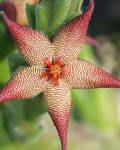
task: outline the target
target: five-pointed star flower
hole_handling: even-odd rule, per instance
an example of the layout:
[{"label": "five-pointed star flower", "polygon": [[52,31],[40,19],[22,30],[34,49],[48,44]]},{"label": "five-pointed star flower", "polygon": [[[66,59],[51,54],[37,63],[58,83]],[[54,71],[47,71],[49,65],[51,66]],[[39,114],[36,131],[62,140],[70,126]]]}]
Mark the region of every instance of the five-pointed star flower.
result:
[{"label": "five-pointed star flower", "polygon": [[116,79],[109,74],[93,64],[89,62],[82,59],[77,58],[81,50],[85,37],[88,26],[92,13],[94,6],[93,0],[91,0],[88,8],[85,13],[75,19],[69,23],[58,32],[51,42],[45,36],[40,33],[30,29],[16,24],[7,18],[4,12],[0,12],[0,14],[5,22],[18,49],[20,53],[25,60],[29,65],[28,67],[24,67],[17,71],[13,76],[8,82],[6,86],[0,91],[0,102],[4,102],[17,99],[30,98],[28,97],[34,96],[42,92],[44,93],[44,100],[48,111],[56,127],[61,140],[62,150],[66,150],[67,136],[67,132],[71,102],[71,88],[80,89],[86,89],[106,87],[113,87],[120,88],[120,80]]}]

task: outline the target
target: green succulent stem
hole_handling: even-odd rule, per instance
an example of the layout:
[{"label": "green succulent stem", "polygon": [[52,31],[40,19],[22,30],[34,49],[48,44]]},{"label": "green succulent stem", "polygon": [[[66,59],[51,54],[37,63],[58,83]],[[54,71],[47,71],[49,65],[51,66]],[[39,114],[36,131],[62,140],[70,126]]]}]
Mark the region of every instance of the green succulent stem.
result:
[{"label": "green succulent stem", "polygon": [[81,7],[83,0],[40,0],[38,4],[39,5],[31,5],[27,4],[26,9],[27,16],[28,22],[28,26],[33,29],[38,31],[39,32],[43,33],[45,35],[51,40],[53,37],[60,29],[61,28],[71,20],[75,18],[82,13],[81,8]]}]

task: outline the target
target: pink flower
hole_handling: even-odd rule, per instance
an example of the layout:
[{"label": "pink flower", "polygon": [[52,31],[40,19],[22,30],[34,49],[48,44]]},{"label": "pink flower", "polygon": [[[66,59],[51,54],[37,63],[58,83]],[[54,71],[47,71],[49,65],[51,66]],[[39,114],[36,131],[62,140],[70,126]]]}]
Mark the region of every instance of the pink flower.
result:
[{"label": "pink flower", "polygon": [[10,20],[11,19],[13,21],[14,21],[19,24],[23,25],[27,25],[27,20],[25,8],[26,7],[26,3],[33,4],[37,4],[38,2],[38,0],[8,0],[5,2],[1,2],[0,5],[0,9],[1,9],[6,13]]},{"label": "pink flower", "polygon": [[12,100],[27,98],[34,96],[42,92],[44,93],[44,100],[48,111],[56,127],[61,140],[62,146],[62,150],[66,150],[67,137],[67,133],[69,117],[71,104],[71,88],[80,89],[86,89],[107,87],[111,87],[120,88],[120,80],[115,79],[115,78],[95,65],[85,60],[77,58],[82,48],[85,38],[88,26],[92,13],[94,6],[93,0],[91,0],[88,8],[85,13],[75,19],[69,23],[58,32],[51,42],[45,36],[40,33],[30,29],[16,24],[7,18],[4,12],[0,12],[0,14],[6,24],[17,47],[20,53],[25,60],[28,64],[28,67],[24,67],[18,70],[8,82],[4,88],[0,92],[0,102],[6,102]]}]

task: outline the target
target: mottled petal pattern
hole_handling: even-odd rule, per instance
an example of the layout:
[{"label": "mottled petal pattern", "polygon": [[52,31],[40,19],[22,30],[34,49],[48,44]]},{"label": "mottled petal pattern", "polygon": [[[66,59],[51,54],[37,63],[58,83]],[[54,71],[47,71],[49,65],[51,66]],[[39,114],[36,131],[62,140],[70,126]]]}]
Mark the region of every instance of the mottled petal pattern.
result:
[{"label": "mottled petal pattern", "polygon": [[28,98],[34,96],[38,94],[44,90],[46,81],[45,80],[40,78],[41,72],[40,73],[40,68],[34,67],[23,67],[25,68],[21,68],[19,71],[18,70],[15,74],[2,90],[0,92],[0,102],[2,102],[18,99]]},{"label": "mottled petal pattern", "polygon": [[54,37],[53,42],[53,43],[56,47],[56,54],[55,52],[56,57],[58,57],[63,56],[66,61],[70,61],[72,59],[76,59],[79,54],[82,48],[85,38],[89,22],[93,11],[94,5],[94,4],[93,0],[91,0],[89,6],[89,7],[84,14],[81,15],[69,23],[58,32],[58,34]]},{"label": "mottled petal pattern", "polygon": [[59,79],[59,85],[54,87],[52,83],[48,85],[47,89],[44,93],[44,97],[46,106],[51,117],[58,131],[58,133],[60,137],[62,145],[62,150],[66,150],[67,134],[68,123],[70,110],[71,104],[71,92],[69,87],[67,83],[66,83],[61,79]]},{"label": "mottled petal pattern", "polygon": [[30,66],[29,67],[25,67],[17,71],[13,77],[9,80],[7,84],[0,92],[0,102],[10,101],[10,100],[27,98],[38,94],[43,91],[44,95],[44,98],[47,109],[56,127],[61,140],[62,150],[66,150],[67,137],[67,133],[69,117],[71,104],[71,88],[82,89],[87,89],[107,87],[113,87],[120,88],[120,80],[116,79],[106,72],[101,69],[95,65],[89,62],[82,59],[77,59],[80,52],[85,39],[86,34],[89,22],[93,11],[94,5],[94,1],[90,0],[89,7],[84,14],[78,17],[69,23],[64,28],[60,30],[51,43],[45,36],[38,32],[32,30],[26,27],[20,26],[9,20],[5,13],[1,12],[0,13],[10,32],[14,41],[18,48],[20,53],[22,56]]},{"label": "mottled petal pattern", "polygon": [[23,26],[16,24],[10,20],[8,18],[3,11],[2,13],[1,11],[0,15],[3,17],[4,21],[6,24],[16,45],[20,53],[27,63],[31,65],[40,65],[46,57],[49,57],[49,59],[52,59],[53,53],[54,53],[53,46],[49,40],[43,35],[40,33]]},{"label": "mottled petal pattern", "polygon": [[106,72],[101,69],[95,65],[89,62],[82,59],[78,60],[71,61],[68,65],[66,65],[65,69],[72,73],[68,76],[63,77],[65,78],[66,82],[68,82],[72,88],[81,89],[87,89],[98,88],[109,87],[113,87],[120,88],[120,80],[116,79]]}]

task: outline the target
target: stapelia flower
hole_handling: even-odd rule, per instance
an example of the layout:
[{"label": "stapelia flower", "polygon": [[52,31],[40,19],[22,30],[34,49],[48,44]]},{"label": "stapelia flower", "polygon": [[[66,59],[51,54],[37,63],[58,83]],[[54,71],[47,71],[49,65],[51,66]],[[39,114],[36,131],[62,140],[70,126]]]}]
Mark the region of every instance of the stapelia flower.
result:
[{"label": "stapelia flower", "polygon": [[1,2],[0,5],[0,9],[1,9],[6,13],[10,20],[11,19],[13,21],[14,21],[19,24],[23,25],[27,25],[27,20],[25,8],[26,7],[26,3],[33,4],[37,5],[35,4],[37,4],[39,0],[8,0],[5,2]]},{"label": "stapelia flower", "polygon": [[45,104],[50,115],[56,127],[61,140],[62,150],[66,150],[67,136],[67,131],[70,111],[71,103],[71,88],[80,89],[86,89],[108,87],[113,87],[120,88],[120,80],[116,79],[95,65],[85,60],[77,58],[80,52],[85,39],[86,33],[88,26],[92,13],[94,6],[93,0],[91,0],[88,8],[85,13],[75,19],[60,30],[51,42],[45,36],[40,33],[25,27],[16,24],[8,19],[4,12],[0,12],[0,13],[10,32],[13,39],[16,44],[19,51],[22,56],[28,64],[28,67],[24,67],[18,70],[8,82],[6,86],[0,91],[0,102],[6,102],[11,100],[27,98],[34,96],[42,92],[44,93],[44,98]]}]

